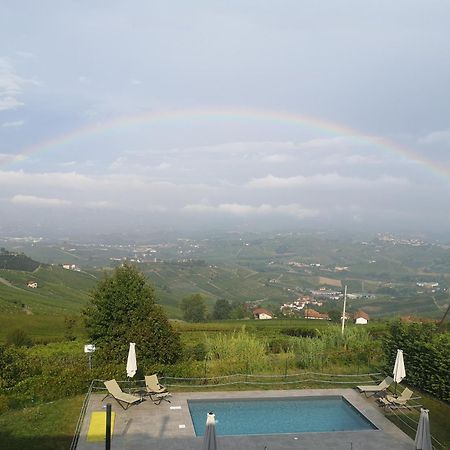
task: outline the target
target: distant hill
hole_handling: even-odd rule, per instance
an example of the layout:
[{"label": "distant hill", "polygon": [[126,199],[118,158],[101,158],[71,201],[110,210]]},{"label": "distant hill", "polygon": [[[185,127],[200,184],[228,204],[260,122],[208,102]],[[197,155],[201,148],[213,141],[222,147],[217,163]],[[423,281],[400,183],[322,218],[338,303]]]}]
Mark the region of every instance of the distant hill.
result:
[{"label": "distant hill", "polygon": [[4,248],[0,248],[0,269],[6,269],[11,270],[32,272],[38,268],[42,264],[36,261],[35,261],[27,256],[23,253],[10,252]]},{"label": "distant hill", "polygon": [[[8,274],[0,274],[0,300],[6,298],[1,292],[8,288],[8,298],[16,298],[18,293],[10,289],[19,288],[33,299],[46,295],[46,310],[78,309],[87,297],[88,286],[93,286],[102,270],[111,271],[113,267],[127,261],[138,266],[155,286],[156,298],[172,318],[181,318],[179,301],[186,296],[198,292],[205,295],[210,312],[216,299],[223,298],[231,301],[250,302],[275,311],[283,304],[322,287],[340,290],[346,285],[353,297],[348,299],[348,308],[352,311],[363,308],[372,318],[402,315],[418,315],[440,318],[446,310],[450,294],[450,245],[439,243],[389,237],[363,238],[344,236],[340,237],[324,233],[220,233],[187,238],[175,237],[170,240],[123,244],[108,243],[3,241],[8,248],[27,258],[23,253],[35,259],[53,265],[36,268],[30,264],[29,271],[10,270]],[[326,300],[320,312],[342,308],[342,302]],[[53,264],[75,265],[86,272],[67,271]],[[39,288],[27,288],[26,283],[36,279]],[[423,287],[423,282],[440,284],[437,289]],[[13,286],[1,284],[1,277]],[[63,299],[71,299],[67,305]],[[20,281],[13,280],[20,275]]]},{"label": "distant hill", "polygon": [[[40,266],[32,272],[21,270],[0,269],[0,313],[14,313],[21,312],[27,314],[66,314],[77,313],[86,303],[89,297],[89,292],[97,282],[96,276],[92,274],[64,269],[58,266],[47,266]],[[29,282],[38,283],[36,288],[28,287]]]}]

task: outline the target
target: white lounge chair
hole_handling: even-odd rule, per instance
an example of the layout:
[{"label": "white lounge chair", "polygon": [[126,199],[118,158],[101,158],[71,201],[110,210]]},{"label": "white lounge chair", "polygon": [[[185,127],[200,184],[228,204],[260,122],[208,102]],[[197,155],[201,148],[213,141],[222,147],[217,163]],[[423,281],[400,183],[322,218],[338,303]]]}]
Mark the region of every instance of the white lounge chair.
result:
[{"label": "white lounge chair", "polygon": [[367,398],[368,397],[375,394],[379,392],[385,391],[393,382],[394,381],[392,377],[388,376],[377,385],[364,385],[355,387],[360,391],[360,392],[365,394]]},{"label": "white lounge chair", "polygon": [[[108,396],[112,396],[119,404],[125,411],[129,406],[133,404],[141,401],[141,397],[138,397],[134,395],[123,392],[115,379],[111,379],[113,380],[105,381],[104,383],[109,393],[102,399],[102,401],[108,397]],[[125,403],[126,407],[123,405]]]},{"label": "white lounge chair", "polygon": [[166,387],[160,384],[158,379],[157,374],[154,374],[149,376],[145,376],[145,379],[147,394],[150,398],[155,404],[160,404],[164,400],[170,403],[170,400],[167,398],[172,395],[168,392]]},{"label": "white lounge chair", "polygon": [[407,388],[405,388],[405,390],[397,397],[390,395],[385,396],[387,397],[383,397],[379,398],[381,405],[386,407],[395,408],[407,407],[407,401],[411,399],[413,393],[414,392]]}]

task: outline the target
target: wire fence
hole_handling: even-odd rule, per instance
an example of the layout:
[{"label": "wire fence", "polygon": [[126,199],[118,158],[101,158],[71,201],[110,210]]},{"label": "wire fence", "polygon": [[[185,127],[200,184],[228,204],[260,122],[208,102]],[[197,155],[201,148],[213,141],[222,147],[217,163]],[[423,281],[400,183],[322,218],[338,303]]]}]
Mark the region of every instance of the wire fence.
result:
[{"label": "wire fence", "polygon": [[211,377],[175,377],[167,376],[161,377],[161,381],[168,387],[185,388],[209,388],[241,385],[268,386],[273,386],[279,388],[283,386],[289,386],[314,383],[323,384],[348,385],[355,385],[374,382],[373,378],[382,375],[378,372],[362,374],[333,374],[314,372],[304,372],[292,374],[251,374],[241,373]]},{"label": "wire fence", "polygon": [[[415,436],[415,432],[416,433],[419,421],[417,417],[417,421],[412,417],[399,409],[391,409],[392,414],[405,426],[406,426],[408,430],[412,431]],[[448,447],[440,442],[435,437],[431,435],[432,443],[434,449],[448,449]],[[419,404],[415,406],[420,406]]]}]

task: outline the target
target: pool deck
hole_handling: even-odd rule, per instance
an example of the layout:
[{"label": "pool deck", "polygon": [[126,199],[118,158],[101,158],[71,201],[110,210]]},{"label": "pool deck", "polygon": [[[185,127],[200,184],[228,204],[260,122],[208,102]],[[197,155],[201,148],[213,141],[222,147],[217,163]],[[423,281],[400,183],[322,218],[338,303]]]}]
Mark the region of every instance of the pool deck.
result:
[{"label": "pool deck", "polygon": [[116,414],[115,425],[111,448],[115,450],[143,450],[147,449],[170,450],[200,450],[202,446],[202,438],[195,435],[187,403],[187,399],[217,399],[293,397],[338,395],[345,398],[378,428],[377,430],[342,432],[314,432],[291,434],[244,436],[217,436],[219,450],[243,449],[242,450],[294,450],[298,449],[319,450],[331,449],[340,450],[382,450],[386,449],[411,450],[415,448],[413,441],[383,415],[383,411],[371,400],[351,389],[304,389],[302,390],[240,391],[214,392],[191,392],[173,393],[170,403],[163,401],[159,406],[147,400],[124,411],[111,396],[102,402],[104,395],[94,394],[90,399],[76,450],[100,450],[105,448],[104,442],[87,442],[86,437],[91,415],[95,411],[104,411],[104,404],[111,403]]}]

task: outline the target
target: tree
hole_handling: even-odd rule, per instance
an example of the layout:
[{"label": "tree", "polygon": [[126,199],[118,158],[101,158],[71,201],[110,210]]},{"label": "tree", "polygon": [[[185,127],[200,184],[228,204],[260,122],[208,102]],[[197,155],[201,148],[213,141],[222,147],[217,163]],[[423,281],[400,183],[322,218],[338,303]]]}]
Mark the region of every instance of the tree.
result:
[{"label": "tree", "polygon": [[328,314],[330,318],[330,320],[334,323],[340,323],[341,321],[342,312],[338,310],[334,309],[329,311],[328,310]]},{"label": "tree", "polygon": [[68,316],[64,317],[64,322],[65,330],[64,335],[65,339],[69,341],[73,341],[76,339],[76,335],[74,333],[74,329],[77,323],[78,319],[77,317],[73,316]]},{"label": "tree", "polygon": [[205,320],[206,308],[205,299],[202,295],[197,293],[198,294],[193,294],[188,297],[183,298],[180,305],[181,309],[183,313],[184,320],[191,322],[201,322]]},{"label": "tree", "polygon": [[232,310],[231,305],[226,299],[218,299],[215,304],[212,316],[213,319],[218,320],[225,320],[230,318],[231,310]]},{"label": "tree", "polygon": [[244,303],[238,302],[239,301],[234,301],[231,306],[230,318],[233,319],[243,319],[249,316],[248,311]]},{"label": "tree", "polygon": [[116,268],[111,276],[106,276],[98,284],[91,294],[90,302],[83,312],[85,324],[89,337],[99,350],[98,357],[119,362],[125,362],[130,342],[135,342],[137,351],[140,359],[148,363],[158,362],[168,364],[174,363],[181,355],[181,346],[179,334],[174,331],[162,309],[155,301],[153,289],[146,279],[144,275],[131,265],[126,265]]}]

